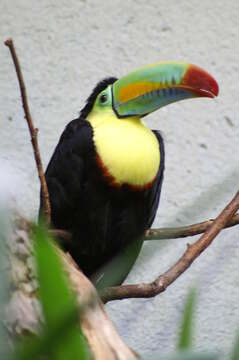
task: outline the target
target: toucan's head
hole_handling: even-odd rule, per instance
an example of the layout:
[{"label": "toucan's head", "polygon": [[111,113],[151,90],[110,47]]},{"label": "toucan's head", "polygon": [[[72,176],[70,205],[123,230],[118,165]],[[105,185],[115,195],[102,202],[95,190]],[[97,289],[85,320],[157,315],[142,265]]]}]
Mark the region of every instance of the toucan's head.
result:
[{"label": "toucan's head", "polygon": [[218,95],[219,88],[215,79],[208,73],[202,69],[194,65],[183,62],[172,62],[162,62],[142,67],[118,80],[115,78],[109,78],[104,80],[98,84],[89,98],[86,105],[80,114],[86,117],[93,107],[98,111],[106,110],[108,108],[113,109],[118,118],[135,117],[142,117],[166,105],[180,100],[199,97],[204,97],[213,98]]}]

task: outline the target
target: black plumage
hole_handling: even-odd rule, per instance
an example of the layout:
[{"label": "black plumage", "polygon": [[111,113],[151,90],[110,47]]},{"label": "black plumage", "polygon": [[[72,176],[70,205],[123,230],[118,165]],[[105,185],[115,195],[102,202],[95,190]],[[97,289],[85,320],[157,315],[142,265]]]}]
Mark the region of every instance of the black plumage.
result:
[{"label": "black plumage", "polygon": [[[93,140],[93,129],[91,125],[86,119],[92,108],[97,95],[105,88],[117,79],[109,77],[98,84],[89,98],[79,117],[68,124],[62,134],[58,144],[50,161],[45,174],[49,192],[52,212],[51,223],[54,228],[68,230],[72,235],[72,239],[68,244],[64,245],[66,250],[70,252],[74,259],[87,276],[94,274],[97,269],[110,260],[128,244],[142,237],[147,229],[152,225],[158,206],[163,178],[164,164],[164,147],[163,140],[159,132],[155,131],[159,144],[161,159],[158,174],[152,186],[141,190],[137,190],[125,185],[118,187],[108,184],[96,159],[96,150]],[[40,208],[42,208],[42,198]]]}]

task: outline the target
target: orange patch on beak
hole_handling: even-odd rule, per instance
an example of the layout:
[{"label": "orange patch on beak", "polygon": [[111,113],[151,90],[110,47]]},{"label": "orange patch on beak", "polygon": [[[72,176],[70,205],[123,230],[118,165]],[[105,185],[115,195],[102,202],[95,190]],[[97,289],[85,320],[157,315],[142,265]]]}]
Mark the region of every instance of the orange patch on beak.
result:
[{"label": "orange patch on beak", "polygon": [[158,90],[163,87],[159,85],[160,84],[150,82],[142,81],[144,82],[133,83],[126,86],[120,89],[119,94],[119,99],[120,103],[123,103],[134,99],[145,94],[145,93],[149,93],[153,91]]}]

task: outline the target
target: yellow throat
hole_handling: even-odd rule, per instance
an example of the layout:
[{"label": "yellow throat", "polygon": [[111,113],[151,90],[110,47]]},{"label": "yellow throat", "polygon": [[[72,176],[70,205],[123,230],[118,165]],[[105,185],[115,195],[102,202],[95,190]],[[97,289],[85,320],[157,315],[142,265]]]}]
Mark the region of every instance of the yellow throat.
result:
[{"label": "yellow throat", "polygon": [[158,140],[153,132],[145,126],[139,117],[133,117],[121,119],[117,117],[111,108],[104,111],[93,111],[89,114],[87,119],[92,125],[94,134],[93,138],[97,153],[103,165],[114,181],[118,185],[127,184],[131,186],[144,187],[153,182],[158,172],[160,161],[160,152]]}]

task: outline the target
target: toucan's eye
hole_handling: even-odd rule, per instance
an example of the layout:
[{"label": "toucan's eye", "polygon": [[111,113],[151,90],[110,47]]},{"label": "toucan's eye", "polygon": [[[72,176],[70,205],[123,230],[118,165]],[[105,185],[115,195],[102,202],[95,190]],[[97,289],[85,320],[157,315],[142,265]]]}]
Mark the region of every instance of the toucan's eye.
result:
[{"label": "toucan's eye", "polygon": [[106,94],[102,94],[99,99],[101,104],[103,104],[107,102],[108,98]]}]

